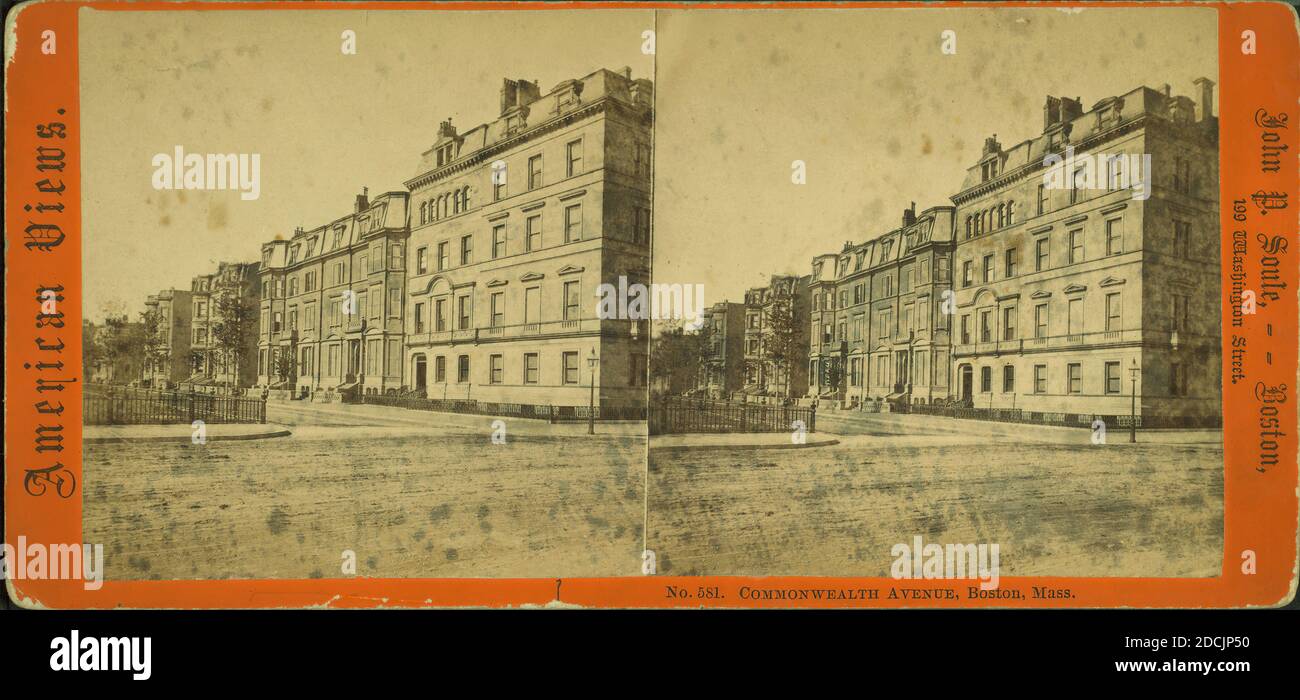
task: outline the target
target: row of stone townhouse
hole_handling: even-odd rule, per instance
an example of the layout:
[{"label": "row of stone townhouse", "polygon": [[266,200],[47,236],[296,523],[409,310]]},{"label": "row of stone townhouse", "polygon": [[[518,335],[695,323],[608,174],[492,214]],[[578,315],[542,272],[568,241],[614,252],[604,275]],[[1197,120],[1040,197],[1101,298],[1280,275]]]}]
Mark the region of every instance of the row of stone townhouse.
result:
[{"label": "row of stone townhouse", "polygon": [[[950,204],[905,210],[899,226],[813,259],[810,276],[777,278],[764,290],[750,290],[743,305],[724,303],[711,307],[705,318],[717,340],[700,384],[715,394],[762,393],[852,405],[872,402],[955,403],[982,408],[1018,408],[1030,411],[1205,418],[1221,416],[1220,261],[1217,118],[1213,114],[1213,82],[1198,77],[1195,98],[1145,86],[1098,101],[1086,111],[1079,99],[1047,97],[1041,133],[1006,147],[994,136],[986,139],[980,159],[968,168]],[[763,351],[765,310],[773,297],[786,299],[809,330],[802,378],[780,387],[757,381],[775,373]]]},{"label": "row of stone townhouse", "polygon": [[[646,320],[598,317],[596,299],[601,283],[648,282],[650,266],[653,84],[625,68],[563,81],[544,94],[536,81],[505,79],[496,118],[463,132],[444,120],[431,147],[419,155],[414,175],[398,190],[358,194],[351,209],[263,243],[259,262],[221,264],[215,274],[195,276],[190,290],[164,289],[145,301],[150,339],[140,378],[146,386],[165,388],[222,386],[255,387],[280,395],[331,399],[353,392],[571,406],[643,405],[648,375],[648,328]],[[213,334],[221,319],[219,296],[235,293],[252,306],[247,337],[235,354]]]}]

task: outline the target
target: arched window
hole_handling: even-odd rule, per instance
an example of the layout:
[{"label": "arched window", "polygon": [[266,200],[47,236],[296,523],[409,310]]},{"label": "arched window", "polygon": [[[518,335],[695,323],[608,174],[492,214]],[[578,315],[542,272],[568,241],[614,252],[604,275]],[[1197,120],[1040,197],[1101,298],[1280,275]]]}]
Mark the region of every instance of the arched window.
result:
[{"label": "arched window", "polygon": [[998,204],[998,227],[1001,228],[1006,225],[1005,212],[1005,204]]},{"label": "arched window", "polygon": [[470,191],[468,186],[466,186],[463,191],[463,195],[462,197],[464,210],[468,211],[470,207],[469,199],[469,195]]},{"label": "arched window", "polygon": [[1014,200],[1009,200],[1006,205],[1007,217],[1007,225],[1011,225],[1014,224]]},{"label": "arched window", "polygon": [[427,212],[425,204],[422,203],[420,206],[420,223],[422,224],[426,223],[426,214]]},{"label": "arched window", "polygon": [[969,214],[965,219],[965,237],[969,239],[972,235],[972,218]]}]

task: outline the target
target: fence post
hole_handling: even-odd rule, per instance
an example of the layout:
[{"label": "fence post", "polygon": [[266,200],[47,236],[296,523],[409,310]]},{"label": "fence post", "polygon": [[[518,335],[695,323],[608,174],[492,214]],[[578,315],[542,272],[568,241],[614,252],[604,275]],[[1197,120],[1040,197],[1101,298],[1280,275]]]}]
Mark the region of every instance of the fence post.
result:
[{"label": "fence post", "polygon": [[816,428],[815,426],[816,420],[816,410],[817,412],[816,404],[813,404],[809,410],[809,422],[807,428],[808,432],[815,432]]}]

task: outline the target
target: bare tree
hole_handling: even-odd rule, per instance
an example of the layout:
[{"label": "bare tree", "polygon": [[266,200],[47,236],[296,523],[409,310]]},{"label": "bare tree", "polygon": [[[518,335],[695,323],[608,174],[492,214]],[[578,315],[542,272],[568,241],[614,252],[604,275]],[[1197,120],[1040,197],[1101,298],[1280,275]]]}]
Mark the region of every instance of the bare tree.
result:
[{"label": "bare tree", "polygon": [[258,311],[254,300],[243,293],[240,281],[220,285],[214,294],[213,307],[215,321],[212,327],[212,340],[222,366],[231,368],[232,384],[238,385],[240,380],[241,361],[244,350],[248,347],[255,337]]}]

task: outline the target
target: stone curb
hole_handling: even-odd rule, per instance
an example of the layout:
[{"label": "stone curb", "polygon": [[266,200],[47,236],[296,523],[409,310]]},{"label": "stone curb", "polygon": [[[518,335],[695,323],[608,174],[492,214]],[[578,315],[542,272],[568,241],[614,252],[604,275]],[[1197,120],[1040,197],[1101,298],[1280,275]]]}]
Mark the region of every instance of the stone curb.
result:
[{"label": "stone curb", "polygon": [[[190,443],[192,439],[191,435],[171,435],[151,434],[139,436],[103,436],[87,437],[83,435],[82,443],[99,444],[106,444],[140,442],[161,443]],[[277,429],[254,433],[227,435],[213,434],[209,433],[206,438],[207,442],[219,441],[254,440],[266,439],[291,436],[292,431],[286,428]]]}]

